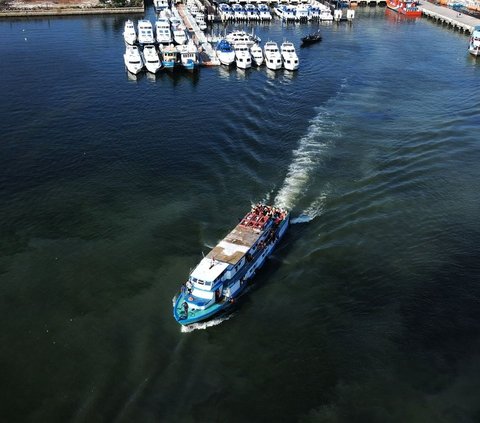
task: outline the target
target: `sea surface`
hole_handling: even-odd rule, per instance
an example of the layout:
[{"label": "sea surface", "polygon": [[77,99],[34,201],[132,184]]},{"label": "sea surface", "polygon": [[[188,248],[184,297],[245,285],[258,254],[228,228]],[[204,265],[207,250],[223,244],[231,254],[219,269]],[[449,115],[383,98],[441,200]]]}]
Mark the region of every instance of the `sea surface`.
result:
[{"label": "sea surface", "polygon": [[[358,8],[354,24],[322,24],[323,42],[299,49],[300,38],[319,25],[283,25],[279,22],[254,26],[262,41],[294,41],[302,64],[298,72],[201,68],[199,72],[128,77],[123,66],[123,25],[128,15],[1,20],[0,49],[0,422],[380,422],[480,422],[480,62],[467,53],[468,36],[426,19],[408,20],[380,8]],[[172,299],[194,266],[258,200],[289,208],[295,223],[231,315],[183,331],[172,317]],[[154,20],[151,7],[145,15]]]}]

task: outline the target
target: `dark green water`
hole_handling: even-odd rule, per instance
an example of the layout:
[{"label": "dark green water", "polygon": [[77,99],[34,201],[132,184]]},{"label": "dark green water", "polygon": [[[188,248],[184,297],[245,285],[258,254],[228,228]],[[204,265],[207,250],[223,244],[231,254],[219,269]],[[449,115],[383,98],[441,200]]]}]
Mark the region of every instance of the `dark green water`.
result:
[{"label": "dark green water", "polygon": [[[0,21],[0,93],[0,311],[0,421],[7,422],[476,422],[480,420],[480,224],[480,141],[480,63],[467,54],[467,37],[426,20],[404,21],[380,8],[358,10],[354,25],[325,25],[323,43],[298,51],[302,65],[298,73],[201,69],[198,74],[128,80],[123,68],[123,16]],[[307,223],[294,224],[231,317],[206,328],[183,332],[172,317],[171,300],[189,271],[256,201],[264,200],[285,206]],[[290,39],[296,42],[313,27],[275,24],[255,28],[263,41]]]}]

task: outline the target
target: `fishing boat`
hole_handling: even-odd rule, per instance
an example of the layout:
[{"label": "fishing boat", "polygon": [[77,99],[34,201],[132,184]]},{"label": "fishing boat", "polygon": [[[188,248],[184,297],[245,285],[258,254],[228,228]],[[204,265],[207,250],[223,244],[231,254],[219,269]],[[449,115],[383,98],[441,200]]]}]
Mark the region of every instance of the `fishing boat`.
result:
[{"label": "fishing boat", "polygon": [[418,7],[418,3],[414,0],[410,1],[404,0],[386,0],[386,4],[388,8],[406,16],[411,17],[419,17],[422,15],[422,11]]},{"label": "fishing boat", "polygon": [[323,39],[322,38],[320,31],[319,30],[314,33],[308,35],[302,38],[301,37],[302,43],[302,47],[319,42]]},{"label": "fishing boat", "polygon": [[480,56],[480,26],[476,26],[469,40],[469,45],[468,49],[470,54],[474,56]]},{"label": "fishing boat", "polygon": [[162,55],[164,68],[171,71],[175,69],[175,67],[179,65],[178,51],[176,47],[172,44],[166,46],[162,45],[159,46],[159,49]]},{"label": "fishing boat", "polygon": [[177,47],[180,57],[180,62],[183,67],[187,70],[192,71],[198,69],[198,54],[197,49],[192,40],[188,44],[178,45]]},{"label": "fishing boat", "polygon": [[258,204],[253,206],[236,227],[205,256],[190,274],[180,293],[173,300],[173,316],[180,324],[185,325],[207,320],[228,308],[245,290],[250,280],[272,252],[288,228],[290,215],[286,210],[262,204]]}]

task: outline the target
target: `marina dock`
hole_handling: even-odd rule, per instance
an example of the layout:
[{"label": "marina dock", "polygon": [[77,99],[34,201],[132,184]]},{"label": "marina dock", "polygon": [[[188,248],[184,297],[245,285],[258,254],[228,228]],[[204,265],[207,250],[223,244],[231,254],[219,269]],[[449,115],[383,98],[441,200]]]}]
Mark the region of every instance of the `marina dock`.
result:
[{"label": "marina dock", "polygon": [[424,2],[419,6],[424,16],[434,19],[440,23],[449,25],[455,29],[469,33],[472,33],[474,27],[480,25],[480,19],[476,18],[446,7],[439,6],[429,2]]},{"label": "marina dock", "polygon": [[187,30],[193,33],[192,39],[196,46],[197,46],[201,61],[202,66],[214,66],[221,65],[212,46],[208,41],[205,34],[199,27],[197,23],[193,17],[190,13],[187,7],[183,4],[179,4],[176,6],[183,21]]}]

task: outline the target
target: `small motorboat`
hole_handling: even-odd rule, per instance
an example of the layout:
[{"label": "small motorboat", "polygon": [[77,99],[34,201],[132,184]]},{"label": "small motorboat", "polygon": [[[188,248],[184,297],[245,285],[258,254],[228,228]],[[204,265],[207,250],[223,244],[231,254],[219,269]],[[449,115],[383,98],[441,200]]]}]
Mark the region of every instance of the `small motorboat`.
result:
[{"label": "small motorboat", "polygon": [[320,31],[317,31],[317,32],[310,34],[302,38],[302,47],[322,41],[322,37]]}]

